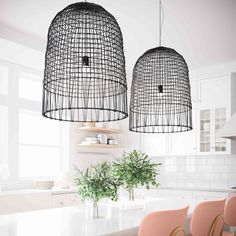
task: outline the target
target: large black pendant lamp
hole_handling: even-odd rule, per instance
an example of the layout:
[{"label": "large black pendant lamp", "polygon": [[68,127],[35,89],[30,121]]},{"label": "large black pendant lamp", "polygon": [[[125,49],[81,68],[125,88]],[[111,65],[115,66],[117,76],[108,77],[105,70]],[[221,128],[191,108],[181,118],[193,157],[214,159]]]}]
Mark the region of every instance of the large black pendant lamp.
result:
[{"label": "large black pendant lamp", "polygon": [[123,40],[120,28],[115,18],[101,6],[91,3],[85,1],[76,3],[68,6],[56,15],[49,28],[47,46],[45,58],[45,68],[43,86],[43,107],[42,112],[43,116],[53,119],[66,121],[85,122],[99,122],[119,120],[126,118],[128,116],[127,107],[127,89],[125,69],[125,61],[123,49]]},{"label": "large black pendant lamp", "polygon": [[129,125],[130,131],[145,133],[170,133],[187,131],[192,129],[192,111],[189,76],[188,67],[183,57],[173,49],[161,46],[161,31],[162,23],[161,16],[162,4],[160,0],[159,5],[159,25],[159,34],[160,46],[146,51],[137,61],[133,70],[133,77],[131,91]]}]

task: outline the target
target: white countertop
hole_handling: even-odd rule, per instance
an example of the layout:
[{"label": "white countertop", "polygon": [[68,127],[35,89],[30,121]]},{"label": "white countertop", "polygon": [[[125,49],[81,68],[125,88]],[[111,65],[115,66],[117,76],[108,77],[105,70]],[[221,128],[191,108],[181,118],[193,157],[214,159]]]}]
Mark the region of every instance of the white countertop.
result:
[{"label": "white countertop", "polygon": [[130,209],[122,210],[116,206],[112,207],[111,218],[96,219],[92,219],[85,214],[85,206],[69,207],[36,211],[5,215],[0,215],[0,235],[3,236],[59,236],[96,236],[100,235],[113,236],[132,236],[137,235],[139,225],[144,216],[150,212],[160,210],[174,209],[190,205],[190,209],[188,215],[188,220],[185,227],[188,234],[189,231],[189,218],[193,208],[198,202],[190,202],[186,200],[178,200],[174,201],[158,198],[153,199],[149,199],[146,203],[145,209]]},{"label": "white countertop", "polygon": [[224,188],[214,188],[216,189],[210,188],[190,187],[173,187],[165,186],[161,186],[156,189],[167,190],[173,190],[188,191],[192,191],[209,192],[236,192],[236,189],[226,188],[228,189]]},{"label": "white countertop", "polygon": [[60,188],[46,189],[39,189],[33,188],[31,189],[25,189],[11,190],[7,190],[0,192],[0,196],[7,195],[25,194],[44,193],[55,194],[62,194],[71,193],[75,193],[77,192],[77,188],[64,189]]},{"label": "white countertop", "polygon": [[[0,196],[6,195],[25,194],[30,193],[28,194],[35,193],[41,193],[58,194],[75,193],[77,192],[77,188],[75,187],[68,189],[55,188],[47,190],[41,189],[25,189],[11,190],[7,190],[0,192]],[[157,188],[154,188],[158,191],[159,190],[170,190],[189,191],[195,191],[214,192],[236,192],[236,189],[211,189],[203,188],[185,187],[175,187],[161,186]]]}]

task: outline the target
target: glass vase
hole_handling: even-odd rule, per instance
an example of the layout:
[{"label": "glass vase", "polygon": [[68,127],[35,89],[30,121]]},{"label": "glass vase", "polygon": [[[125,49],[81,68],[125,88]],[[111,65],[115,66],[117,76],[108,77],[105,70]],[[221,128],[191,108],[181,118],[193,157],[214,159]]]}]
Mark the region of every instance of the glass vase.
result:
[{"label": "glass vase", "polygon": [[145,210],[146,206],[146,204],[145,199],[141,198],[137,188],[129,189],[129,190],[122,188],[120,188],[119,191],[119,201],[118,199],[119,208],[122,210]]},{"label": "glass vase", "polygon": [[128,193],[129,191],[129,201],[134,201],[134,189],[129,189]]},{"label": "glass vase", "polygon": [[88,218],[96,219],[107,218],[111,217],[111,207],[109,203],[106,201],[102,200],[100,201],[96,201],[98,202],[92,201],[86,202],[86,214]]}]

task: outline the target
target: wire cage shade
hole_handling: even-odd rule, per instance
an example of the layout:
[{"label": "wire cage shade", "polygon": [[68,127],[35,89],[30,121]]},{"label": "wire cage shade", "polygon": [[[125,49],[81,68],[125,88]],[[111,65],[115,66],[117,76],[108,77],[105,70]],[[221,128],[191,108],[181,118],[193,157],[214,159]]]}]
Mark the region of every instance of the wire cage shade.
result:
[{"label": "wire cage shade", "polygon": [[125,69],[125,59],[123,49],[123,40],[120,28],[115,18],[102,7],[93,3],[83,2],[79,2],[68,6],[56,15],[49,28],[47,46],[45,58],[45,66],[43,86],[43,106],[42,110],[43,116],[54,119],[67,121],[86,122],[100,122],[124,119],[128,116],[127,107],[127,89]]},{"label": "wire cage shade", "polygon": [[173,49],[164,47],[158,47],[149,50],[142,55],[136,62],[133,72],[133,77],[131,89],[130,111],[129,122],[129,129],[134,132],[151,133],[170,133],[187,131],[192,129],[192,110],[190,90],[189,74],[187,65],[183,57]]}]

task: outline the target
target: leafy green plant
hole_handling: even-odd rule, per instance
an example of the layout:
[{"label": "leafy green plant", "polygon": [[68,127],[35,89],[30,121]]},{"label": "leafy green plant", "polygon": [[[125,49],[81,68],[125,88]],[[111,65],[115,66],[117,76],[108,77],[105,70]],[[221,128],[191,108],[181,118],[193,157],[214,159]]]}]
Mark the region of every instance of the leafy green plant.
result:
[{"label": "leafy green plant", "polygon": [[115,201],[118,199],[118,195],[117,191],[118,187],[117,180],[112,174],[112,165],[107,162],[102,162],[100,163],[85,170],[87,171],[82,171],[75,167],[76,171],[76,176],[75,181],[78,187],[78,193],[81,197],[83,201],[84,200],[89,199],[93,201],[93,203],[97,205],[98,201],[103,198],[108,198]]},{"label": "leafy green plant", "polygon": [[143,186],[147,188],[148,189],[152,186],[156,186],[156,188],[159,184],[157,178],[159,174],[159,168],[161,164],[162,163],[152,163],[151,159],[146,154],[136,150],[132,150],[134,151],[128,153],[124,153],[122,158],[119,160],[113,163],[113,167],[114,175],[118,180],[119,184],[124,186],[124,188],[128,190],[129,194],[129,198],[130,200],[134,200],[134,188],[138,187],[139,186]]}]

